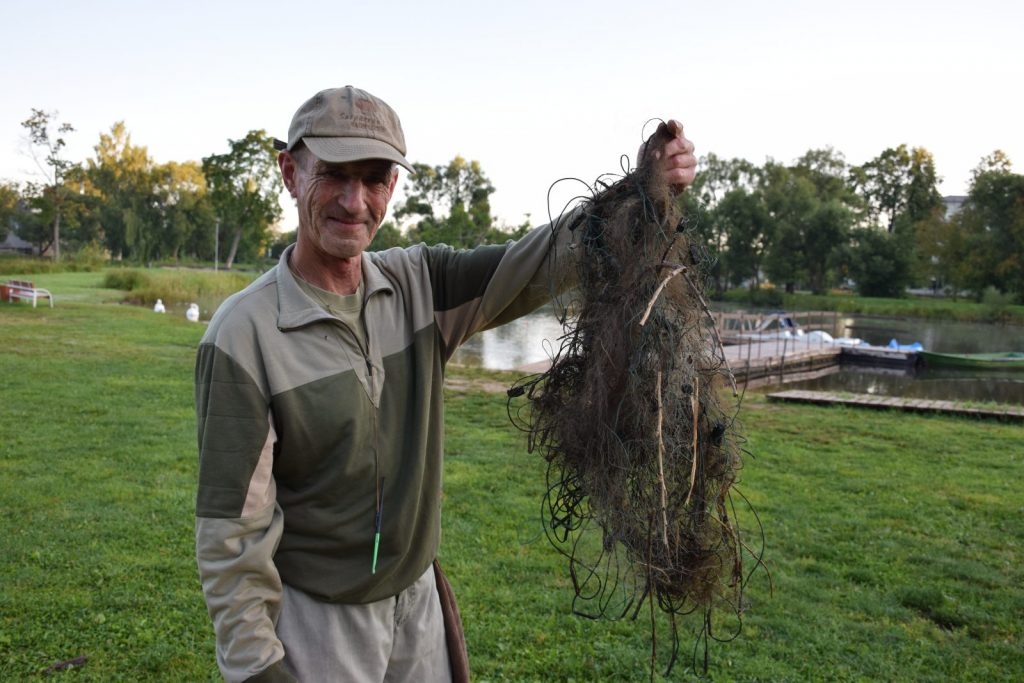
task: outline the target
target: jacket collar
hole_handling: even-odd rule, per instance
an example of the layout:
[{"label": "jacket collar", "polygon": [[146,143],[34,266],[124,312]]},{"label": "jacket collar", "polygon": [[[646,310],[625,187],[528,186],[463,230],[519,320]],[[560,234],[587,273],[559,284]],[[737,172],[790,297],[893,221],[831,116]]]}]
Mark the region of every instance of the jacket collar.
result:
[{"label": "jacket collar", "polygon": [[[284,331],[299,328],[320,320],[333,320],[334,318],[317,303],[307,296],[296,281],[296,278],[288,265],[288,260],[295,246],[291,244],[283,252],[276,267],[278,290],[278,328]],[[379,292],[393,292],[393,287],[388,279],[365,251],[361,256],[361,269],[364,289],[363,298],[364,309],[369,298]]]}]

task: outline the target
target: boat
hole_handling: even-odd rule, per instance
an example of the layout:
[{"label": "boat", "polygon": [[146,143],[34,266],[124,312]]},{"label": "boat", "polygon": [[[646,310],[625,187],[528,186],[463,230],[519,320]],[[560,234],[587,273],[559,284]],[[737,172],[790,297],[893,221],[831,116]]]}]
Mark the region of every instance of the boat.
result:
[{"label": "boat", "polygon": [[901,344],[894,338],[888,343],[887,348],[901,351],[912,352],[919,352],[923,350],[923,345],[919,342],[914,342],[910,344]]},{"label": "boat", "polygon": [[961,353],[940,353],[925,351],[919,351],[918,356],[926,368],[960,369],[979,370],[1005,370],[1024,371],[1024,352]]},{"label": "boat", "polygon": [[861,338],[835,337],[823,330],[806,330],[788,314],[783,311],[771,311],[762,315],[748,328],[745,322],[741,330],[726,331],[725,335],[728,341],[734,343],[765,342],[786,340],[788,343],[800,345],[823,345],[862,346],[867,344]]}]

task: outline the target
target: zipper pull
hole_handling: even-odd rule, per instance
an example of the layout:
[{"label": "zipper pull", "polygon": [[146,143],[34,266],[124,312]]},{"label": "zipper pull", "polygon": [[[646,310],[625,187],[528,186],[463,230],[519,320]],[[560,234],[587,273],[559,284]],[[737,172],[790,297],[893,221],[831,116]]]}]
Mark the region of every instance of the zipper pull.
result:
[{"label": "zipper pull", "polygon": [[372,558],[371,574],[375,574],[378,557],[381,532],[382,511],[384,478],[381,478],[378,488],[377,495],[377,507],[375,515],[374,527],[375,531]]}]

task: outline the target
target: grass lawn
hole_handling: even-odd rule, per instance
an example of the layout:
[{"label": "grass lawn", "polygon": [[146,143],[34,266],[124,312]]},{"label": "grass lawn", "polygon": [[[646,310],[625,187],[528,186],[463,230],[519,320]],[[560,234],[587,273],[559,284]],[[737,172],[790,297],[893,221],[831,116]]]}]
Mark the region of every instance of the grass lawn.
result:
[{"label": "grass lawn", "polygon": [[[755,571],[747,591],[749,606],[741,636],[728,643],[711,643],[708,679],[718,681],[1024,681],[1024,430],[996,422],[859,410],[769,404],[757,395],[748,397],[741,414],[748,452],[739,489],[749,498],[765,529],[767,570]],[[194,566],[192,540],[196,456],[192,394],[192,355],[204,327],[142,308],[101,303],[84,289],[78,300],[58,299],[56,309],[0,304],[0,644],[0,681],[217,681],[213,641]],[[504,394],[487,391],[484,380],[507,387],[516,375],[452,369],[448,407],[443,562],[460,600],[475,681],[649,681],[651,624],[646,610],[638,621],[592,621],[571,616],[572,593],[564,559],[550,547],[539,525],[545,466],[508,421]],[[688,666],[696,624],[684,622],[683,658],[667,681],[698,680]],[[49,676],[42,673],[54,664],[84,657],[84,664]],[[659,640],[659,666],[667,653],[665,640]]]}]

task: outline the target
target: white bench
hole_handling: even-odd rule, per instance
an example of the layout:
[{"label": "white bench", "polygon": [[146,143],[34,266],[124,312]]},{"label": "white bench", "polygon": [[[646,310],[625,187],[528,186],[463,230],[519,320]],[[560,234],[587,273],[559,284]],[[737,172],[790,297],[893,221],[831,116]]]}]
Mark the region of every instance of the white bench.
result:
[{"label": "white bench", "polygon": [[3,284],[7,291],[8,302],[12,302],[16,300],[31,300],[33,307],[36,307],[39,299],[42,298],[48,299],[51,309],[54,305],[53,295],[47,290],[40,288],[36,288],[32,282],[16,280],[11,280]]}]

